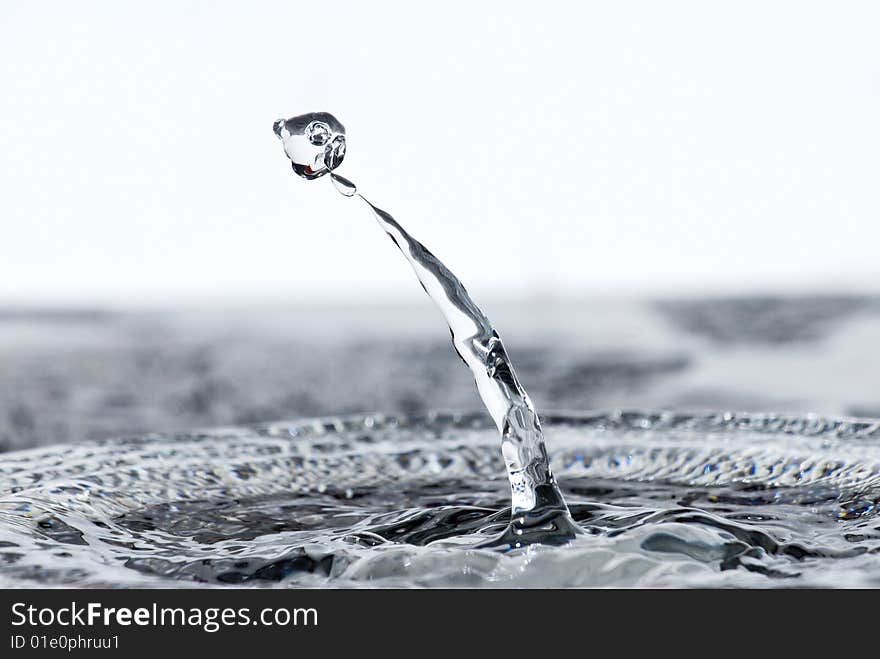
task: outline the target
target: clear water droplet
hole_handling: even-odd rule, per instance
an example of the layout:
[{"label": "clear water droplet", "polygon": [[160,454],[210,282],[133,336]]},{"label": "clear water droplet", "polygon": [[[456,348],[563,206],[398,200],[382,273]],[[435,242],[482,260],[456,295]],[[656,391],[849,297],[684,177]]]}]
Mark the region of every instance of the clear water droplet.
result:
[{"label": "clear water droplet", "polygon": [[353,196],[357,194],[357,189],[354,183],[343,177],[335,173],[331,173],[331,180],[338,192],[347,197]]},{"label": "clear water droplet", "polygon": [[280,140],[296,174],[309,180],[315,179],[326,174],[341,164],[345,155],[345,130],[342,124],[331,114],[324,112],[314,112],[276,121],[273,126],[273,130]]}]

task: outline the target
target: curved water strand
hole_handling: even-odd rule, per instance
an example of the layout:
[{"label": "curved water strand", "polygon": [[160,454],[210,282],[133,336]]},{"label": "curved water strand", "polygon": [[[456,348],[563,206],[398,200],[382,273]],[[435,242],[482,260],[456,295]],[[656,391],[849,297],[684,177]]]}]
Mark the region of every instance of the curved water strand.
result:
[{"label": "curved water strand", "polygon": [[498,542],[515,546],[534,542],[561,542],[578,533],[550,467],[540,422],[528,395],[520,383],[500,337],[486,316],[471,298],[461,281],[429,250],[411,235],[387,212],[373,204],[359,193],[351,181],[331,172],[330,176],[340,193],[348,197],[357,196],[366,203],[379,223],[411,265],[424,290],[440,310],[450,330],[454,349],[473,375],[479,394],[502,437],[502,452],[511,488],[512,523],[508,533]]}]

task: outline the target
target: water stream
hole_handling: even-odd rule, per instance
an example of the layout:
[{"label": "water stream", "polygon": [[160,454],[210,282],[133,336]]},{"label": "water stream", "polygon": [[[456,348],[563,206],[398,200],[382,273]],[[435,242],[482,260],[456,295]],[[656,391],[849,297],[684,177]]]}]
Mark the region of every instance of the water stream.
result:
[{"label": "water stream", "polygon": [[327,113],[312,113],[276,122],[275,131],[282,140],[295,172],[308,179],[314,179],[328,172],[338,191],[345,197],[358,197],[365,202],[381,226],[407,259],[423,288],[442,314],[450,330],[455,351],[471,371],[481,398],[502,437],[501,447],[511,488],[512,518],[510,528],[494,543],[501,547],[516,548],[533,542],[556,544],[570,540],[578,533],[551,470],[539,418],[526,392],[518,380],[512,363],[497,331],[472,299],[459,279],[421,243],[410,235],[389,213],[374,205],[358,192],[354,183],[332,171],[341,164],[344,157],[345,132],[340,122]]}]

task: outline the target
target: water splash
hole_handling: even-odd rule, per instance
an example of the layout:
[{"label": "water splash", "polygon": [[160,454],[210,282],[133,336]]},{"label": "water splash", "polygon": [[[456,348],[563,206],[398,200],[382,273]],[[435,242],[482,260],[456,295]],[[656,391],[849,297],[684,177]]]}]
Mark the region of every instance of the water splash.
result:
[{"label": "water splash", "polygon": [[459,279],[421,243],[412,236],[387,212],[373,204],[358,192],[355,183],[331,171],[341,164],[343,158],[332,149],[320,151],[323,144],[341,144],[344,156],[345,130],[341,123],[328,113],[311,113],[275,122],[275,132],[280,138],[297,174],[311,180],[329,173],[336,189],[345,197],[357,197],[365,202],[381,226],[410,263],[423,288],[441,312],[449,327],[456,352],[472,373],[480,396],[502,437],[502,452],[511,488],[512,519],[507,531],[492,544],[513,548],[533,543],[558,544],[571,540],[580,531],[572,519],[551,469],[538,416],[525,390],[520,383],[500,337],[489,320],[472,299]]}]

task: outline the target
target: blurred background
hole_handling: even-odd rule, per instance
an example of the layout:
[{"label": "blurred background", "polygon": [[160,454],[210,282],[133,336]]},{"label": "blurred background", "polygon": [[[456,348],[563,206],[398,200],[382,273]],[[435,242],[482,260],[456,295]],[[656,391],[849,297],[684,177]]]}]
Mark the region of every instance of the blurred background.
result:
[{"label": "blurred background", "polygon": [[880,5],[870,2],[465,3],[428,7],[392,2],[269,2],[35,3],[7,1],[0,8],[0,449],[118,434],[366,410],[410,412],[480,406],[467,373],[455,359],[441,320],[390,243],[362,207],[337,195],[328,182],[296,179],[270,126],[276,118],[314,110],[332,111],[347,127],[349,151],[340,172],[395,216],[458,274],[500,329],[538,408],[636,406],[879,415],[880,265],[876,153],[880,152]]}]

